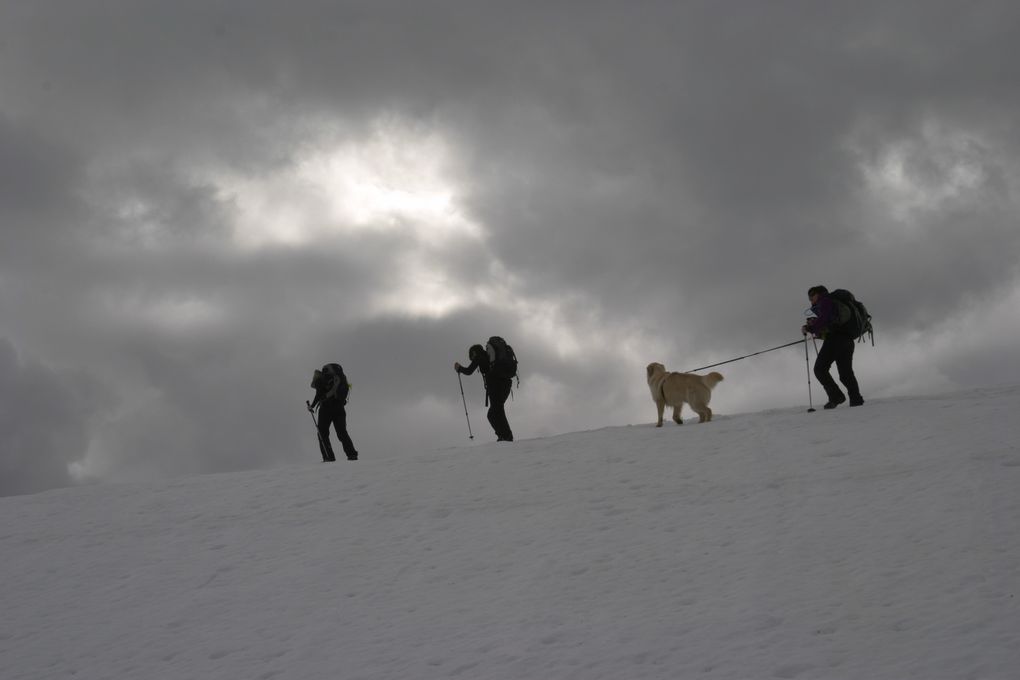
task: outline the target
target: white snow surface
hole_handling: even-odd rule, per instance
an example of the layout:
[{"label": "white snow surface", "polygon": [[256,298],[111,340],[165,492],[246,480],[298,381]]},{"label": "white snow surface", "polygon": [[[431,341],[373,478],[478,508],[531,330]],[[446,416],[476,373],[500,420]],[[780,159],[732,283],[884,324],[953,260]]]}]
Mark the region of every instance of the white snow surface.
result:
[{"label": "white snow surface", "polygon": [[532,440],[433,451],[365,452],[358,462],[319,463],[314,433],[309,431],[308,465],[178,479],[168,483],[88,486],[0,499],[0,674],[6,679],[216,679],[333,678],[383,680],[448,678],[621,679],[654,678],[955,679],[1020,677],[1020,387],[998,387],[927,397],[876,399],[859,408],[807,413],[804,407],[718,417],[711,423],[621,426]]}]

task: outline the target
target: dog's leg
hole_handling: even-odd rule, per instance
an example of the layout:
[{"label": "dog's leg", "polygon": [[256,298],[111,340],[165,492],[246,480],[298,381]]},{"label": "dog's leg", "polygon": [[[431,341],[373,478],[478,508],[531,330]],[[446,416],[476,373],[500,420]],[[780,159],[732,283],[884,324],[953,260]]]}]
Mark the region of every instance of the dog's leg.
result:
[{"label": "dog's leg", "polygon": [[665,405],[665,401],[656,401],[657,411],[657,422],[656,427],[662,427],[663,423],[663,416]]},{"label": "dog's leg", "polygon": [[694,410],[696,411],[699,417],[699,423],[703,423],[711,420],[712,412],[708,405],[711,395],[710,390],[704,386],[690,388],[688,396],[694,399],[689,402]]},{"label": "dog's leg", "polygon": [[684,424],[681,418],[681,414],[682,404],[678,405],[674,406],[673,415],[673,419],[676,424],[680,425]]}]

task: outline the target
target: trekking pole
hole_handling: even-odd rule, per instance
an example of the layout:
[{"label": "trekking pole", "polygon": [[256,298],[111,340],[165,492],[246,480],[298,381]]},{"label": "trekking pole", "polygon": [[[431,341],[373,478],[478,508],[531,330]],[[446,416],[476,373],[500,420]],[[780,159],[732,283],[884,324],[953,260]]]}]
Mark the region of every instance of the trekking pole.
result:
[{"label": "trekking pole", "polygon": [[458,381],[460,385],[460,389],[462,396],[462,401],[464,405],[465,415],[467,421],[467,425],[469,432],[469,439],[473,439],[473,434],[471,430],[470,422],[466,405],[466,399],[464,395],[463,385],[462,382],[461,375],[458,371]]},{"label": "trekking pole", "polygon": [[310,402],[306,399],[306,405],[315,426],[321,454],[324,462],[328,462],[327,451],[321,432],[319,430],[316,418],[311,406]]},{"label": "trekking pole", "polygon": [[769,352],[788,347],[798,344],[804,341],[803,339],[800,341],[795,341],[782,345],[735,358],[686,371],[682,371],[686,373],[691,373],[712,368],[730,363]]},{"label": "trekking pole", "polygon": [[805,333],[804,339],[805,353],[805,357],[807,372],[807,376],[809,399],[809,408],[807,412],[814,412],[817,410],[813,407],[813,403],[811,391],[811,382],[810,378],[811,374],[808,350],[807,336]]}]

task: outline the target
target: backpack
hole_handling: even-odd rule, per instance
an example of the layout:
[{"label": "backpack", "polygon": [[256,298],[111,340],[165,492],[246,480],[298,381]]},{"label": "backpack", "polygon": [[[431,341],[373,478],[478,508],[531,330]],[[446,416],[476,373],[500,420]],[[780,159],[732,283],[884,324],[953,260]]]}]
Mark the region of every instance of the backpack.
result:
[{"label": "backpack", "polygon": [[341,366],[336,363],[330,363],[323,366],[321,373],[323,377],[323,387],[325,391],[324,400],[337,399],[342,400],[346,405],[349,392],[350,386]]},{"label": "backpack", "polygon": [[843,333],[863,343],[865,335],[869,335],[873,346],[874,344],[873,329],[871,321],[871,316],[864,304],[857,300],[850,291],[843,289],[836,289],[828,294],[836,303],[838,314],[838,319],[834,328]]},{"label": "backpack", "polygon": [[489,358],[491,367],[490,372],[494,377],[508,379],[518,377],[518,385],[519,379],[517,372],[518,362],[513,349],[501,336],[491,336],[488,341],[486,348]]}]

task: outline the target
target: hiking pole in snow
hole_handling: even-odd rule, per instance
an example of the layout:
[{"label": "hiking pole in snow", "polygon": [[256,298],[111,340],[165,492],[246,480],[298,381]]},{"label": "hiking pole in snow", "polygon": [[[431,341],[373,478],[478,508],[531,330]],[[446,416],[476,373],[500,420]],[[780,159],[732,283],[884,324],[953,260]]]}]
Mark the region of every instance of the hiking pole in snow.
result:
[{"label": "hiking pole in snow", "polygon": [[813,403],[811,391],[811,382],[810,378],[811,374],[808,350],[807,335],[804,335],[805,356],[807,375],[809,399],[809,407],[808,412],[814,412],[817,410],[813,407]]},{"label": "hiking pole in snow", "polygon": [[460,386],[460,390],[462,395],[462,401],[464,405],[466,419],[469,432],[469,439],[473,439],[473,434],[471,430],[470,422],[466,405],[466,399],[464,393],[461,375],[458,371],[458,381]]},{"label": "hiking pole in snow", "polygon": [[306,399],[306,405],[311,416],[316,429],[318,441],[320,448],[320,452],[322,456],[323,462],[330,462],[327,453],[327,449],[321,433],[319,430],[316,418],[313,410],[309,401]]}]

